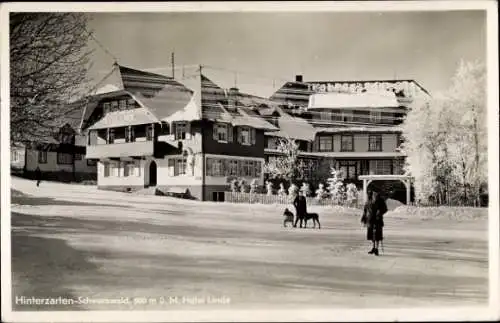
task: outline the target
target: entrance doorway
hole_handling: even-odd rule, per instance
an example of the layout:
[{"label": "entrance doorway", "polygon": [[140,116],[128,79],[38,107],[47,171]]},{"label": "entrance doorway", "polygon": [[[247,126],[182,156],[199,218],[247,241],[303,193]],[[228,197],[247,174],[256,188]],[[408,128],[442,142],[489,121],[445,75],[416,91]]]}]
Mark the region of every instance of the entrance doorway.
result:
[{"label": "entrance doorway", "polygon": [[149,168],[149,186],[156,186],[157,184],[157,166],[155,161],[151,161]]}]

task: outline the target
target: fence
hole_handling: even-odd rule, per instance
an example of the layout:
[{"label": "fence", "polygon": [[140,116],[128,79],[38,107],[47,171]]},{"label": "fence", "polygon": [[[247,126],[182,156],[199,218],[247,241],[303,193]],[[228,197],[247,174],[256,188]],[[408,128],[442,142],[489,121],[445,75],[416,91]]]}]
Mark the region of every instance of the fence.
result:
[{"label": "fence", "polygon": [[[284,205],[293,203],[293,198],[287,195],[271,195],[256,193],[227,192],[224,192],[224,201],[231,203],[269,204],[279,204]],[[319,200],[313,197],[306,197],[307,205],[326,206],[334,206],[339,205],[331,199],[323,199]],[[352,206],[357,207],[359,202],[360,201],[356,201]]]}]

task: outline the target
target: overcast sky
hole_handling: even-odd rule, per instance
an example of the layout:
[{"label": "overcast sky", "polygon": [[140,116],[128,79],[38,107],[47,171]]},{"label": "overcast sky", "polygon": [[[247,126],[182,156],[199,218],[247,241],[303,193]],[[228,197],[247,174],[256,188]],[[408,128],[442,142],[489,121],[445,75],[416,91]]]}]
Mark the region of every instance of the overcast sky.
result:
[{"label": "overcast sky", "polygon": [[[432,93],[445,89],[460,59],[486,61],[486,14],[480,11],[447,12],[326,13],[93,13],[90,25],[96,37],[117,59],[120,64],[139,69],[147,69],[170,76],[170,54],[175,51],[176,66],[201,64],[260,75],[238,74],[207,69],[206,74],[225,87],[233,86],[236,82],[240,89],[267,97],[286,80],[293,80],[296,74],[304,74],[304,81],[390,79],[395,78],[414,79]],[[113,59],[91,41],[91,46],[96,48],[93,59],[94,64],[91,75],[97,79],[110,70]],[[189,75],[189,68],[185,68],[184,74]],[[177,76],[182,75],[182,70],[177,70]]]}]

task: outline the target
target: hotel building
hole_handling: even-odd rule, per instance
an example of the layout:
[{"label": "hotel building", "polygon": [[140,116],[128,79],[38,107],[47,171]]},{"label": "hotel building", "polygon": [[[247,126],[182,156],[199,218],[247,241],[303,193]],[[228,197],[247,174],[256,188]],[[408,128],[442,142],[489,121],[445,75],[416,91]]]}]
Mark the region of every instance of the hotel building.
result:
[{"label": "hotel building", "polygon": [[[399,149],[402,142],[402,132],[400,125],[415,99],[422,96],[429,96],[428,92],[413,80],[400,80],[308,82],[303,82],[302,76],[297,76],[295,82],[287,82],[269,98],[280,106],[283,113],[273,112],[272,116],[280,122],[280,131],[273,133],[267,133],[266,159],[274,158],[278,152],[274,149],[276,136],[289,137],[299,140],[301,151],[299,156],[305,159],[329,160],[334,167],[341,172],[345,181],[360,184],[359,175],[398,175],[404,173],[405,156]],[[291,124],[285,128],[281,124],[286,123]]]},{"label": "hotel building", "polygon": [[98,86],[99,90],[91,97],[82,121],[82,130],[88,135],[87,158],[97,160],[98,188],[122,191],[135,191],[151,187],[167,194],[183,194],[199,200],[222,200],[232,179],[243,179],[249,185],[253,180],[261,187],[264,183],[263,165],[264,161],[264,133],[279,130],[260,116],[257,110],[268,108],[271,103],[268,99],[241,93],[235,88],[224,89],[206,77],[200,67],[195,74],[180,80],[115,64],[111,72]]}]

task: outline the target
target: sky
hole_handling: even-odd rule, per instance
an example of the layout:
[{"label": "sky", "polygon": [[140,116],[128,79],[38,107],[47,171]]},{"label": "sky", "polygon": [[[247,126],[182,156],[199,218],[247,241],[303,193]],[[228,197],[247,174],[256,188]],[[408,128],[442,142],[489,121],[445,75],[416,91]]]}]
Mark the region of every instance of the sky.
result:
[{"label": "sky", "polygon": [[[167,75],[171,75],[171,53],[175,51],[176,77],[189,76],[199,64],[218,68],[203,68],[205,74],[223,87],[237,86],[242,91],[268,97],[287,80],[293,81],[297,74],[303,75],[304,81],[328,81],[394,79],[414,79],[432,93],[447,89],[453,74],[461,59],[486,61],[486,14],[482,11],[436,11],[430,12],[379,12],[238,13],[92,13],[89,29],[93,31],[96,38],[111,55],[107,54],[94,40],[89,45],[95,49],[92,57],[93,65],[90,76],[97,80],[109,72],[115,59],[122,65]],[[182,72],[181,65],[186,66]]]}]

